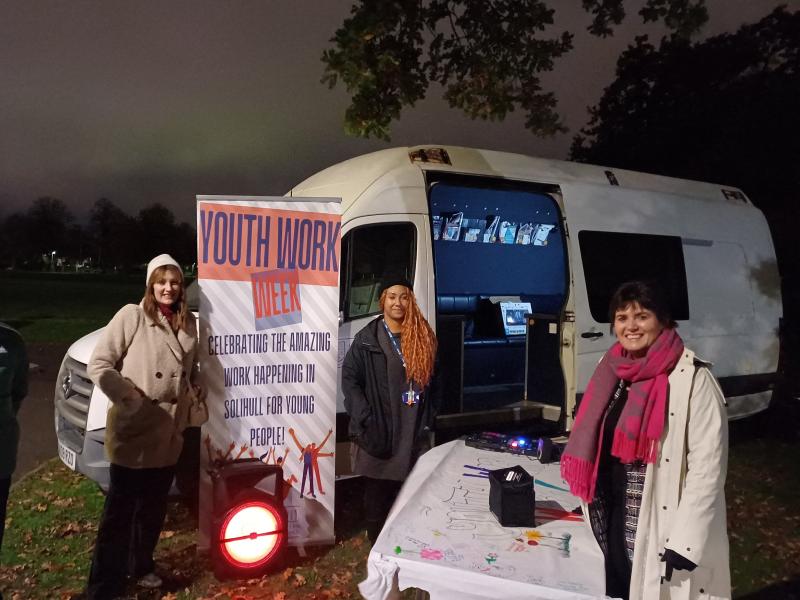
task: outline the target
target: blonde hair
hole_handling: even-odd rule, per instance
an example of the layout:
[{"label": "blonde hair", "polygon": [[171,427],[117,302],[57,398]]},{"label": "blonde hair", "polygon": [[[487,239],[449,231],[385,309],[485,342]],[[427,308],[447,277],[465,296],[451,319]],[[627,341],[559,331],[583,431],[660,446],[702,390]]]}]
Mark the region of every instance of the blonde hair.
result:
[{"label": "blonde hair", "polygon": [[[406,376],[408,381],[412,380],[423,387],[428,386],[433,374],[435,358],[438,344],[435,334],[417,305],[413,290],[406,288],[409,293],[409,305],[402,322],[401,337],[401,349],[406,365]],[[384,311],[387,289],[381,293],[379,301],[380,309]]]},{"label": "blonde hair", "polygon": [[170,322],[172,329],[176,331],[181,330],[186,331],[188,308],[185,298],[185,283],[182,272],[172,265],[165,265],[155,269],[148,280],[144,295],[142,302],[143,309],[145,313],[157,326],[162,327],[159,316],[160,312],[157,301],[154,294],[154,284],[160,279],[170,270],[178,275],[180,282],[180,288],[178,300],[173,306],[177,305],[174,310],[174,314]]}]

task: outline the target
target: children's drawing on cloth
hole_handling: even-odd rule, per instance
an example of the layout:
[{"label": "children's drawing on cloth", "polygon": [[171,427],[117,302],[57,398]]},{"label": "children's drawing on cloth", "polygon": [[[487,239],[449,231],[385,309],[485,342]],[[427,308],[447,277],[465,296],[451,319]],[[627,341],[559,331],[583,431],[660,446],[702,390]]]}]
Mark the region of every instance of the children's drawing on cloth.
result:
[{"label": "children's drawing on cloth", "polygon": [[397,545],[393,550],[395,555],[400,556],[416,555],[423,559],[433,561],[439,561],[445,558],[445,553],[437,548],[425,547],[419,550],[407,548]]},{"label": "children's drawing on cloth", "polygon": [[537,530],[525,530],[522,534],[513,540],[506,550],[510,552],[526,552],[531,548],[548,548],[557,550],[563,558],[569,558],[570,552],[571,534],[567,533],[560,535],[552,535],[543,533]]},{"label": "children's drawing on cloth", "polygon": [[[446,561],[452,563],[458,563],[464,561],[464,554],[442,545],[431,545],[422,540],[410,536],[406,536],[405,540],[393,548],[394,554],[399,556],[403,555],[407,556],[414,555],[426,560],[437,561]],[[441,540],[446,543],[446,540]]]},{"label": "children's drawing on cloth", "polygon": [[515,566],[498,562],[487,563],[473,562],[466,568],[473,571],[493,576],[510,579],[514,579],[517,571]]}]

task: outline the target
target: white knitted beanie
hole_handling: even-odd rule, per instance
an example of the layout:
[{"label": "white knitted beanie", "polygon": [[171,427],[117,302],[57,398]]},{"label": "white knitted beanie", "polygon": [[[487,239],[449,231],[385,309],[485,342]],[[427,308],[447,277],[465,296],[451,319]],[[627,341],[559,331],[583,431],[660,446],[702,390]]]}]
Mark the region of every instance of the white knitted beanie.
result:
[{"label": "white knitted beanie", "polygon": [[147,268],[146,281],[145,280],[146,286],[149,282],[152,274],[157,268],[164,266],[172,266],[182,273],[180,265],[168,254],[161,254],[152,259],[148,264]]}]

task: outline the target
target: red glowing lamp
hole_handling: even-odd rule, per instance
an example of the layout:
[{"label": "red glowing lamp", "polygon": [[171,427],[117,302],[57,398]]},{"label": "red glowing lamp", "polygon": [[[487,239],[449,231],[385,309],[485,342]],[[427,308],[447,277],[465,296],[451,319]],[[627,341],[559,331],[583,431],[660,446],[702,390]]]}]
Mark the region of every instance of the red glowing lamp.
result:
[{"label": "red glowing lamp", "polygon": [[252,578],[279,567],[287,541],[287,514],[282,501],[283,476],[281,466],[267,465],[256,459],[245,459],[223,465],[212,474],[213,490],[212,533],[214,541],[212,548],[212,563],[215,575],[220,579],[235,578]]},{"label": "red glowing lamp", "polygon": [[282,539],[285,535],[285,525],[282,518],[271,504],[253,501],[234,507],[227,515],[221,528],[220,551],[230,564],[240,568],[257,568],[270,561],[280,548]]}]

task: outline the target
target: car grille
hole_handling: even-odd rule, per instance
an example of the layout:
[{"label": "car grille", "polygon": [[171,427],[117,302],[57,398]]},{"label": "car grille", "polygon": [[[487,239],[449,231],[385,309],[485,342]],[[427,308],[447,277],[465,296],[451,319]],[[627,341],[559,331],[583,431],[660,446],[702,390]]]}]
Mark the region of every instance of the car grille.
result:
[{"label": "car grille", "polygon": [[94,385],[87,375],[86,370],[86,365],[66,355],[62,364],[56,384],[55,395],[55,404],[59,415],[63,420],[60,424],[60,430],[74,430],[82,436],[85,432],[91,397]]}]

